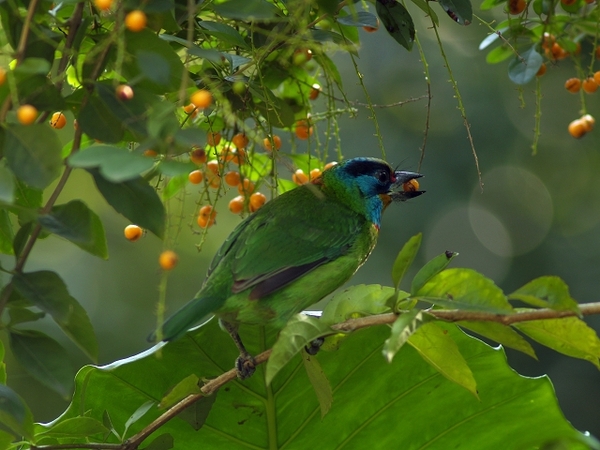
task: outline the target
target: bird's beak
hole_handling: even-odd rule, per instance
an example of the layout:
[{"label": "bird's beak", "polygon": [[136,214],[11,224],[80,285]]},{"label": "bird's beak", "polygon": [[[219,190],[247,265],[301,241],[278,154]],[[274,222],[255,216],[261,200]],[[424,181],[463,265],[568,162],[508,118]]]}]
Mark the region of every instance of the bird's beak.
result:
[{"label": "bird's beak", "polygon": [[396,181],[391,185],[389,195],[392,201],[405,201],[423,194],[425,191],[416,190],[413,186],[407,183],[411,180],[422,177],[423,175],[419,173],[406,171],[395,171]]}]

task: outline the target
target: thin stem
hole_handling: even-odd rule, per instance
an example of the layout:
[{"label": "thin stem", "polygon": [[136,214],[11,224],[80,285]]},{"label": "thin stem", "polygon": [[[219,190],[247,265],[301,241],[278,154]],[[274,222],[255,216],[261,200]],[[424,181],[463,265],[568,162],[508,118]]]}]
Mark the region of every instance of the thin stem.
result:
[{"label": "thin stem", "polygon": [[16,52],[16,64],[17,66],[23,61],[27,44],[30,29],[32,20],[38,5],[39,0],[32,0],[29,5],[26,16],[21,33],[20,38]]}]

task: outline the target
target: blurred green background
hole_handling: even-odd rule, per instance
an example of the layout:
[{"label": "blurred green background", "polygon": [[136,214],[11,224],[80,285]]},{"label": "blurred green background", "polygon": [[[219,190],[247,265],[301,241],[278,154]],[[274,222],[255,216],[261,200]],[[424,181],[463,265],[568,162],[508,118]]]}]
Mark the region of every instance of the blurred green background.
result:
[{"label": "blurred green background", "polygon": [[[525,106],[521,107],[518,88],[507,79],[507,64],[486,65],[484,52],[477,51],[479,43],[488,33],[488,28],[476,22],[466,28],[456,24],[435,4],[440,20],[440,34],[467,111],[485,185],[482,193],[465,129],[430,22],[415,8],[411,8],[430,68],[432,87],[431,116],[421,186],[428,194],[405,204],[392,206],[385,214],[379,245],[369,260],[350,283],[390,283],[389,271],[397,252],[409,237],[423,230],[424,243],[415,268],[446,249],[461,253],[453,265],[474,268],[489,277],[508,293],[540,275],[554,274],[563,278],[570,286],[572,296],[581,303],[595,301],[600,271],[600,193],[597,182],[600,167],[598,130],[577,141],[567,133],[567,123],[580,116],[579,98],[563,89],[564,80],[576,75],[569,59],[550,66],[542,80],[542,133],[537,156],[531,156],[535,106],[535,82],[523,87]],[[101,216],[107,232],[110,260],[101,261],[54,237],[38,242],[25,269],[29,271],[50,268],[62,275],[72,295],[82,303],[91,318],[99,340],[101,365],[149,348],[145,338],[155,326],[155,306],[158,296],[159,272],[157,258],[164,244],[150,234],[137,243],[126,242],[121,231],[129,222],[112,211],[95,190],[91,176],[78,169],[70,181],[59,203],[81,197]],[[600,435],[600,390],[600,372],[588,362],[571,359],[534,344],[539,362],[508,350],[508,361],[519,373],[529,376],[550,375],[564,413],[577,429]],[[418,51],[406,52],[382,30],[369,34],[361,32],[362,46],[357,63],[374,104],[386,105],[426,94],[426,85]],[[200,286],[212,255],[240,218],[228,212],[223,201],[216,226],[209,230],[208,239],[200,254],[195,245],[201,238],[189,229],[195,196],[186,196],[184,224],[178,240],[179,265],[169,276],[168,305],[170,312],[191,298]],[[389,162],[410,170],[417,170],[426,118],[426,100],[376,110]],[[26,399],[38,421],[49,421],[61,413],[68,403],[25,374],[8,354],[9,384]],[[381,156],[369,110],[359,105],[357,117],[339,119],[344,156]],[[366,99],[348,55],[333,55],[343,76],[347,98],[363,103]],[[40,327],[72,351],[74,371],[89,361],[47,320]],[[587,98],[590,113],[598,117],[600,92]],[[600,318],[590,317],[587,322],[600,332]],[[174,234],[178,224],[173,222],[171,230]],[[488,21],[493,15],[481,14]],[[584,45],[582,53],[592,51]]]}]

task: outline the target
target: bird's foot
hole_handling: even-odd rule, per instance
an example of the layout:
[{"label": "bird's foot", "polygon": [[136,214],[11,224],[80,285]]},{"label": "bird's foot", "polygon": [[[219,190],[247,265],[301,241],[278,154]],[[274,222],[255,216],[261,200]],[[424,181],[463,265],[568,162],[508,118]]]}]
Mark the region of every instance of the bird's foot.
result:
[{"label": "bird's foot", "polygon": [[236,360],[235,365],[238,379],[244,380],[250,377],[254,374],[256,365],[256,361],[251,355],[246,353],[247,354],[241,354]]},{"label": "bird's foot", "polygon": [[319,351],[324,342],[325,338],[322,337],[315,339],[312,341],[307,345],[305,347],[306,352],[310,355],[316,355]]}]

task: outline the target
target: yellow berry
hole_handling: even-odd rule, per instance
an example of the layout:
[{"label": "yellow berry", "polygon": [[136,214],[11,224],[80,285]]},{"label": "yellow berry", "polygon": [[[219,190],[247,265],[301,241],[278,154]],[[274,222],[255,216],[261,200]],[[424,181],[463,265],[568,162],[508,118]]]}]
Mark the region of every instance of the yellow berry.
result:
[{"label": "yellow berry", "polygon": [[215,222],[217,213],[211,205],[205,205],[200,209],[197,222],[201,228],[207,228],[212,226]]},{"label": "yellow berry", "polygon": [[581,119],[576,119],[569,124],[568,129],[569,133],[575,138],[580,138],[586,134],[586,126]]},{"label": "yellow berry", "polygon": [[417,180],[416,179],[412,179],[402,184],[403,190],[405,192],[413,192],[418,190],[419,188],[419,184]]},{"label": "yellow berry", "polygon": [[309,180],[308,176],[304,173],[302,169],[297,169],[295,173],[293,174],[292,179],[295,184],[300,185],[306,184]]},{"label": "yellow berry", "polygon": [[123,101],[127,101],[131,100],[134,96],[134,92],[130,85],[120,85],[115,89],[116,97]]},{"label": "yellow berry", "polygon": [[159,154],[154,150],[150,149],[148,149],[143,152],[143,154],[144,156],[149,157],[155,157]]},{"label": "yellow berry", "polygon": [[212,105],[213,99],[212,94],[208,90],[200,89],[193,93],[190,98],[191,103],[197,108],[201,110],[207,108]]},{"label": "yellow berry", "polygon": [[263,141],[264,146],[268,152],[273,150],[273,146],[274,144],[275,150],[279,150],[281,147],[282,143],[281,138],[277,135],[273,135],[272,138],[266,137]]},{"label": "yellow berry", "polygon": [[197,110],[195,105],[191,103],[190,104],[183,107],[184,112],[192,117],[192,118],[196,116],[197,114]]},{"label": "yellow berry", "polygon": [[313,133],[313,128],[310,124],[308,119],[303,119],[296,122],[295,131],[296,136],[300,139],[305,140],[309,138]]},{"label": "yellow berry", "polygon": [[321,176],[321,170],[317,168],[310,170],[309,177],[310,181],[314,181],[316,179]]},{"label": "yellow berry", "polygon": [[234,146],[238,149],[242,149],[247,147],[249,143],[249,139],[246,135],[242,133],[237,133],[239,134],[234,135],[232,139],[232,142]]},{"label": "yellow berry", "polygon": [[243,211],[244,205],[244,198],[241,194],[232,199],[229,203],[229,209],[232,213],[237,214],[241,213]]},{"label": "yellow berry", "polygon": [[542,63],[542,64],[539,69],[537,73],[535,75],[539,77],[542,76],[546,73],[547,67],[545,63]]},{"label": "yellow berry", "polygon": [[293,64],[297,66],[301,66],[312,59],[312,52],[310,49],[302,48],[301,49],[297,49],[294,53],[292,59]]},{"label": "yellow berry", "polygon": [[220,143],[221,139],[221,134],[217,132],[208,132],[207,135],[207,144],[210,146],[216,146]]},{"label": "yellow berry", "polygon": [[315,83],[316,84],[313,84],[309,93],[309,99],[312,100],[316,100],[318,97],[321,91],[321,87],[319,84]]},{"label": "yellow berry", "polygon": [[193,184],[199,184],[202,182],[203,178],[203,173],[199,170],[195,170],[191,172],[190,172],[188,176],[188,180]]},{"label": "yellow berry", "polygon": [[206,162],[207,158],[205,150],[200,148],[194,148],[190,154],[190,159],[194,164],[199,165],[200,165]]},{"label": "yellow berry", "polygon": [[132,242],[134,242],[138,240],[142,237],[144,233],[142,229],[139,226],[131,224],[124,228],[124,235],[126,239]]},{"label": "yellow berry", "polygon": [[253,193],[255,188],[255,186],[253,182],[246,178],[238,185],[238,192],[242,195],[248,195]]},{"label": "yellow berry", "polygon": [[143,11],[139,10],[133,10],[126,15],[125,20],[125,25],[127,29],[133,32],[137,32],[142,31],[146,27],[147,21],[147,16]]},{"label": "yellow berry", "polygon": [[172,270],[176,266],[178,261],[178,257],[175,252],[170,250],[166,250],[161,253],[159,257],[159,263],[160,267],[164,270]]},{"label": "yellow berry", "polygon": [[582,81],[582,88],[586,93],[591,94],[597,91],[598,87],[598,85],[593,77],[589,77]]},{"label": "yellow berry", "polygon": [[239,172],[233,171],[228,171],[224,176],[225,181],[228,186],[234,187],[240,184],[241,179],[240,176]]},{"label": "yellow berry", "polygon": [[6,80],[6,73],[7,73],[5,69],[0,67],[0,86],[4,84]]},{"label": "yellow berry", "polygon": [[209,170],[215,175],[217,175],[220,173],[221,169],[219,162],[216,160],[212,160],[208,162],[207,161],[206,165]]},{"label": "yellow berry", "polygon": [[112,5],[113,1],[114,0],[94,0],[94,4],[98,9],[102,11],[106,11],[110,9]]},{"label": "yellow berry", "polygon": [[333,161],[328,163],[324,166],[323,172],[333,167],[338,164],[337,162]]},{"label": "yellow berry", "polygon": [[526,9],[526,4],[525,0],[509,0],[508,3],[508,9],[510,14],[513,15],[517,15],[524,11],[525,7]]},{"label": "yellow berry", "polygon": [[572,93],[576,93],[580,90],[581,86],[581,82],[582,81],[577,78],[571,78],[565,81],[565,89]]},{"label": "yellow berry", "polygon": [[592,131],[593,128],[595,124],[595,120],[594,117],[589,114],[584,114],[580,119],[580,120],[584,126],[585,131],[588,132]]},{"label": "yellow berry", "polygon": [[38,110],[34,106],[27,104],[20,106],[17,110],[17,118],[20,123],[24,125],[29,125],[34,123],[38,116]]},{"label": "yellow berry", "polygon": [[54,128],[58,129],[62,129],[66,124],[67,123],[65,115],[61,112],[57,112],[53,114],[51,119],[49,123]]},{"label": "yellow berry", "polygon": [[380,19],[376,18],[377,23],[375,27],[369,26],[363,26],[363,28],[366,32],[370,33],[378,31],[379,27],[379,20]]},{"label": "yellow berry", "polygon": [[250,196],[249,203],[249,208],[251,212],[254,212],[259,209],[265,204],[267,199],[265,195],[259,192],[255,192]]}]

